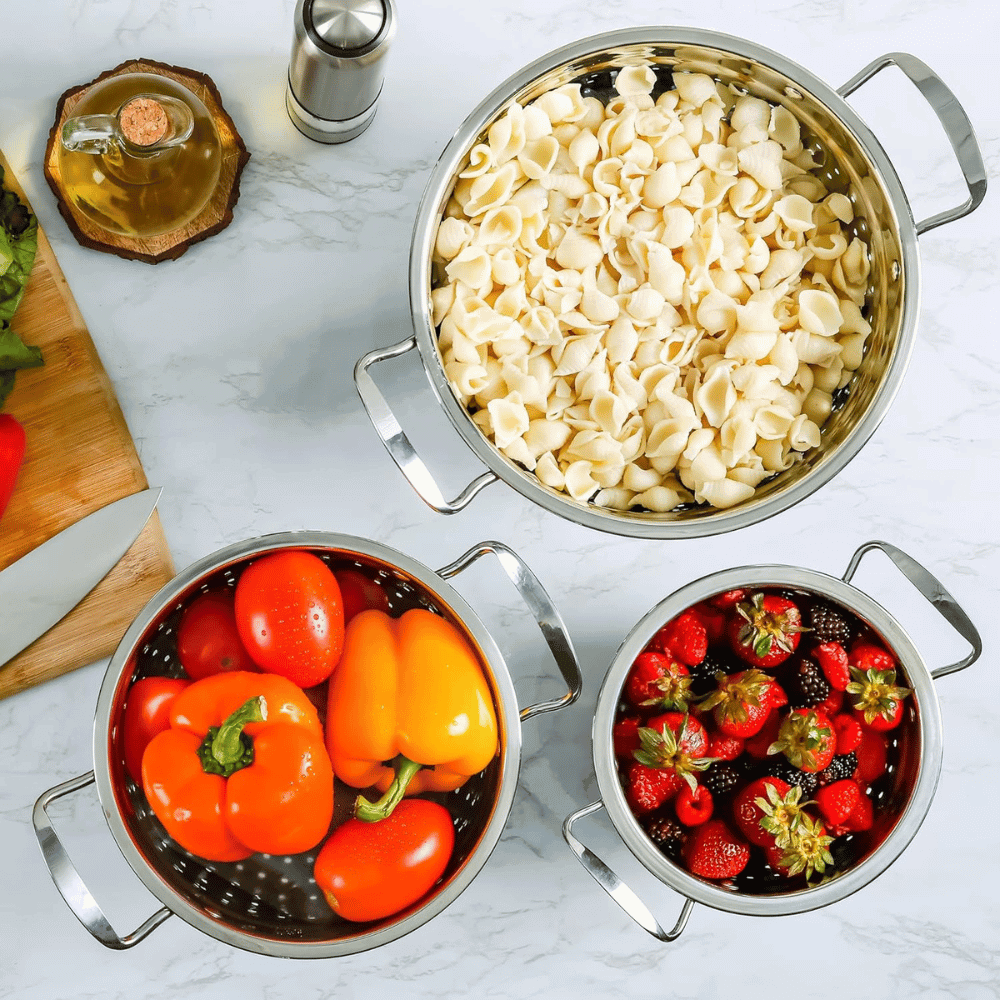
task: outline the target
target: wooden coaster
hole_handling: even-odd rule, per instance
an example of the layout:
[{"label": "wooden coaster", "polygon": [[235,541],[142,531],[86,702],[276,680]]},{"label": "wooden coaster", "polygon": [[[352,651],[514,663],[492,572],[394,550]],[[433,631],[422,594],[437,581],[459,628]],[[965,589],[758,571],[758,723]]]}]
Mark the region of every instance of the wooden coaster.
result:
[{"label": "wooden coaster", "polygon": [[[85,84],[71,88],[62,95],[57,105],[55,121],[49,134],[44,165],[44,174],[57,200],[60,212],[80,245],[126,258],[153,264],[178,258],[192,245],[225,229],[233,219],[233,208],[239,199],[241,174],[250,155],[231,118],[222,105],[220,93],[211,78],[199,72],[146,59],[138,59],[125,62]],[[113,76],[142,72],[160,74],[186,87],[201,99],[212,115],[218,131],[221,145],[221,166],[218,184],[211,198],[201,213],[185,226],[157,236],[139,238],[110,232],[98,226],[75,208],[66,197],[62,189],[58,157],[61,130],[83,96],[92,86]]]}]

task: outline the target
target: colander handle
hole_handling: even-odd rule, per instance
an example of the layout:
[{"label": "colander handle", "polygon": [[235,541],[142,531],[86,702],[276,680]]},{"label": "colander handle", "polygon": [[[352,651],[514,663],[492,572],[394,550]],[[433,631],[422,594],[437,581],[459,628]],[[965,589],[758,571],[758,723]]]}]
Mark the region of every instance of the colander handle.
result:
[{"label": "colander handle", "polygon": [[914,586],[973,648],[964,659],[931,671],[932,677],[936,679],[967,667],[978,659],[982,651],[982,642],[979,632],[966,613],[938,579],[909,555],[890,543],[874,540],[863,544],[854,554],[843,577],[848,584],[855,574],[865,554],[876,549],[883,551]]},{"label": "colander handle", "polygon": [[390,407],[368,372],[372,365],[404,354],[418,346],[416,338],[412,336],[406,340],[390,347],[375,350],[362,357],[355,366],[354,377],[357,390],[371,422],[390,456],[419,497],[435,511],[445,514],[460,512],[484,487],[499,479],[493,472],[482,473],[452,501],[446,501],[443,494],[424,463],[419,457]]},{"label": "colander handle", "polygon": [[569,690],[560,698],[526,707],[519,712],[522,722],[537,715],[567,707],[576,701],[582,690],[582,673],[570,636],[560,615],[540,581],[519,556],[504,544],[496,541],[485,541],[475,546],[451,563],[436,572],[442,577],[448,578],[458,574],[485,555],[494,555],[532,613]]},{"label": "colander handle", "polygon": [[44,860],[55,885],[72,912],[89,932],[104,946],[116,950],[128,949],[137,944],[172,914],[171,910],[165,907],[157,911],[132,933],[121,937],[115,932],[74,866],[52,826],[47,811],[49,804],[63,796],[81,789],[94,782],[95,772],[91,771],[54,787],[43,793],[35,804],[32,817],[34,827]]},{"label": "colander handle", "polygon": [[562,827],[564,839],[585,869],[624,911],[631,918],[649,933],[661,941],[668,942],[675,940],[684,931],[695,901],[686,897],[680,915],[672,929],[668,931],[663,928],[649,909],[628,885],[624,883],[606,863],[578,839],[572,832],[573,824],[603,808],[603,801],[597,800],[569,815],[565,820]]},{"label": "colander handle", "polygon": [[928,102],[940,121],[957,157],[969,191],[969,198],[957,208],[942,212],[915,225],[918,235],[944,224],[960,219],[977,208],[984,198],[987,186],[987,175],[981,151],[970,119],[956,97],[932,69],[921,60],[909,53],[895,52],[883,55],[869,64],[837,91],[843,98],[847,97],[884,68],[895,65],[913,82]]}]

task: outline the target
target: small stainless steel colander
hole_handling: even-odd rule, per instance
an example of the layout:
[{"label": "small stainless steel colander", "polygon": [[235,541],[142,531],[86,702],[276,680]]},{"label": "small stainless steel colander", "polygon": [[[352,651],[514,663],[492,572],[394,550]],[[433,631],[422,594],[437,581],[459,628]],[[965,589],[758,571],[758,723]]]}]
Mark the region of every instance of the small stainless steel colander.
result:
[{"label": "small stainless steel colander", "polygon": [[[641,619],[625,639],[608,670],[598,697],[593,727],[593,753],[600,798],[569,815],[562,826],[565,840],[586,870],[638,924],[660,940],[671,941],[682,933],[695,902],[733,913],[756,916],[777,916],[809,911],[841,900],[874,880],[905,850],[924,820],[936,790],[943,754],[940,712],[934,680],[972,664],[981,653],[982,643],[976,627],[939,581],[904,552],[886,542],[870,542],[858,549],[841,579],[812,570],[788,566],[746,566],[722,571],[692,582],[664,599]],[[896,744],[894,768],[880,784],[879,812],[873,828],[851,845],[849,866],[834,877],[804,888],[777,884],[718,883],[697,877],[659,852],[630,810],[618,777],[611,732],[623,684],[635,658],[661,626],[691,606],[714,595],[742,587],[785,587],[816,595],[845,608],[876,632],[895,654],[912,693],[904,722],[892,735]],[[910,638],[900,625],[881,605],[850,583],[864,554],[879,548],[971,646],[971,652],[961,661],[930,671]],[[639,897],[573,832],[575,824],[603,808],[626,846],[651,874],[686,898],[679,918],[671,930],[665,930]]]},{"label": "small stainless steel colander", "polygon": [[[269,536],[233,546],[197,563],[157,594],[125,635],[109,666],[98,700],[94,740],[95,771],[46,792],[35,806],[34,823],[45,858],[59,890],[83,924],[109,948],[126,948],[136,943],[173,912],[220,940],[252,951],[288,957],[326,957],[363,951],[394,939],[424,923],[456,898],[482,867],[499,838],[512,803],[520,761],[520,720],[571,704],[578,697],[581,681],[578,663],[564,625],[540,583],[516,555],[498,542],[484,542],[436,573],[379,543],[320,532],[303,532]],[[128,689],[134,681],[149,676],[184,676],[176,655],[176,628],[183,610],[202,592],[235,586],[240,573],[254,558],[282,548],[307,548],[335,568],[355,567],[378,582],[388,594],[393,615],[420,606],[442,615],[462,631],[477,651],[493,695],[500,735],[500,750],[489,766],[452,793],[427,794],[449,808],[455,828],[455,848],[444,875],[428,896],[400,914],[366,924],[351,923],[332,913],[312,875],[318,848],[290,857],[259,854],[235,863],[208,862],[186,851],[169,837],[124,767],[122,720]],[[94,781],[111,830],[128,863],[165,907],[132,934],[119,936],[110,926],[73,867],[46,816],[48,802]],[[445,582],[485,554],[495,555],[534,614],[569,690],[561,698],[518,710],[510,676],[495,641],[461,597]],[[357,790],[337,782],[332,829],[349,817]],[[310,692],[322,716],[325,708],[325,686]]]}]

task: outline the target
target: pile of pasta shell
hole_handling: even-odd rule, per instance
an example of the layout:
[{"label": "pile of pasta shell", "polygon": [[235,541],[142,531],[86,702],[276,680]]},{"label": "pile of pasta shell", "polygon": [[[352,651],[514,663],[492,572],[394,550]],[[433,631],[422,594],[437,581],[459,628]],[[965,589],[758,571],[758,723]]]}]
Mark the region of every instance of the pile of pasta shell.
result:
[{"label": "pile of pasta shell", "polygon": [[502,453],[572,499],[618,510],[668,511],[689,502],[725,509],[750,499],[761,482],[789,468],[819,442],[836,393],[859,367],[871,327],[864,313],[870,266],[867,244],[850,232],[855,210],[848,194],[829,190],[791,110],[736,91],[704,74],[674,72],[671,89],[658,93],[657,74],[646,64],[618,70],[611,101],[584,95],[578,83],[562,85],[524,106],[512,101],[466,157],[435,237],[432,309],[445,375],[477,425]]}]

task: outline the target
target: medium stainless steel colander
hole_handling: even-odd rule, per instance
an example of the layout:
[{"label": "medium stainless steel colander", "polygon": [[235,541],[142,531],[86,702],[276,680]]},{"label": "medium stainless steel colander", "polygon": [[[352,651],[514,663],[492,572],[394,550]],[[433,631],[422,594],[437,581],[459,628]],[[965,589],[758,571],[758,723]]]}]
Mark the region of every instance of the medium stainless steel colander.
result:
[{"label": "medium stainless steel colander", "polygon": [[[725,532],[756,523],[801,501],[841,471],[871,436],[886,413],[902,381],[914,343],[919,303],[918,235],[974,211],[986,193],[986,171],[969,117],[948,88],[921,60],[901,52],[879,57],[836,91],[786,57],[748,41],[712,31],[662,26],[629,28],[589,37],[558,49],[529,64],[495,89],[468,117],[449,142],[433,170],[417,212],[411,248],[410,294],[413,334],[398,344],[368,353],[356,365],[355,381],[370,419],[393,460],[421,498],[439,513],[453,513],[465,507],[482,488],[500,479],[533,502],[562,517],[609,533],[646,538],[689,538]],[[513,99],[524,104],[565,83],[579,82],[584,94],[607,95],[619,67],[648,63],[658,76],[657,88],[669,88],[675,70],[708,74],[722,83],[788,109],[799,121],[805,142],[823,164],[820,176],[830,190],[846,193],[855,208],[854,232],[868,243],[871,267],[865,313],[873,328],[862,362],[845,397],[824,425],[822,442],[786,471],[761,484],[752,498],[727,510],[691,504],[669,512],[617,511],[579,502],[551,488],[499,451],[478,427],[448,381],[438,347],[430,300],[433,250],[438,226],[470,148],[483,137]],[[914,83],[939,117],[962,169],[969,195],[961,206],[916,223],[894,167],[874,135],[845,99],[888,65],[900,68]],[[367,369],[417,348],[434,393],[454,427],[488,469],[449,502],[418,455]]]},{"label": "medium stainless steel colander", "polygon": [[[257,953],[287,957],[330,957],[363,951],[396,939],[426,922],[453,901],[479,872],[501,835],[515,795],[520,762],[522,720],[573,704],[581,689],[581,673],[572,643],[559,614],[538,579],[515,553],[499,542],[482,542],[437,572],[378,542],[323,532],[298,532],[271,535],[232,545],[192,565],[155,596],[125,634],[108,667],[99,693],[94,728],[94,770],[46,791],[35,805],[33,820],[43,856],[58,889],[80,922],[104,945],[118,950],[134,946],[172,913],[223,942]],[[176,654],[176,627],[183,610],[204,590],[233,586],[249,562],[267,553],[289,548],[308,549],[335,567],[356,567],[377,580],[388,595],[394,616],[419,605],[439,613],[459,629],[477,651],[493,695],[500,737],[498,754],[488,767],[454,792],[433,796],[450,810],[455,828],[455,846],[448,868],[431,893],[404,912],[369,924],[353,924],[333,914],[311,876],[318,848],[295,856],[256,855],[237,863],[208,862],[185,851],[168,836],[124,767],[122,720],[128,688],[145,676],[183,676]],[[61,844],[46,812],[51,801],[94,783],[114,840],[141,881],[165,905],[131,934],[119,935],[110,925]],[[535,618],[568,689],[558,698],[519,709],[511,677],[495,640],[463,598],[446,582],[485,555],[495,556]],[[337,783],[333,826],[348,818],[356,791]]]},{"label": "medium stainless steel colander", "polygon": [[[601,798],[570,814],[563,823],[564,838],[587,871],[637,923],[658,939],[670,942],[682,933],[695,902],[733,913],[760,916],[786,915],[815,909],[843,899],[880,875],[907,847],[925,818],[939,781],[943,750],[940,711],[934,680],[971,665],[983,649],[977,628],[940,582],[908,555],[887,542],[872,541],[857,549],[841,579],[806,568],[776,565],[746,566],[714,573],[685,586],[660,602],[639,621],[619,648],[599,692],[592,733],[594,765]],[[755,894],[697,877],[664,856],[646,834],[628,806],[616,769],[612,732],[622,688],[634,660],[661,626],[693,605],[719,593],[744,588],[783,587],[818,595],[847,609],[873,629],[896,655],[905,685],[913,689],[902,725],[895,731],[897,760],[879,806],[875,824],[858,847],[860,857],[847,870],[812,887]],[[963,660],[930,671],[906,631],[884,607],[850,583],[865,554],[876,549],[883,551],[914,586],[973,648]],[[572,832],[576,823],[604,808],[620,838],[646,869],[685,898],[679,919],[670,931],[664,929],[639,896]]]}]

